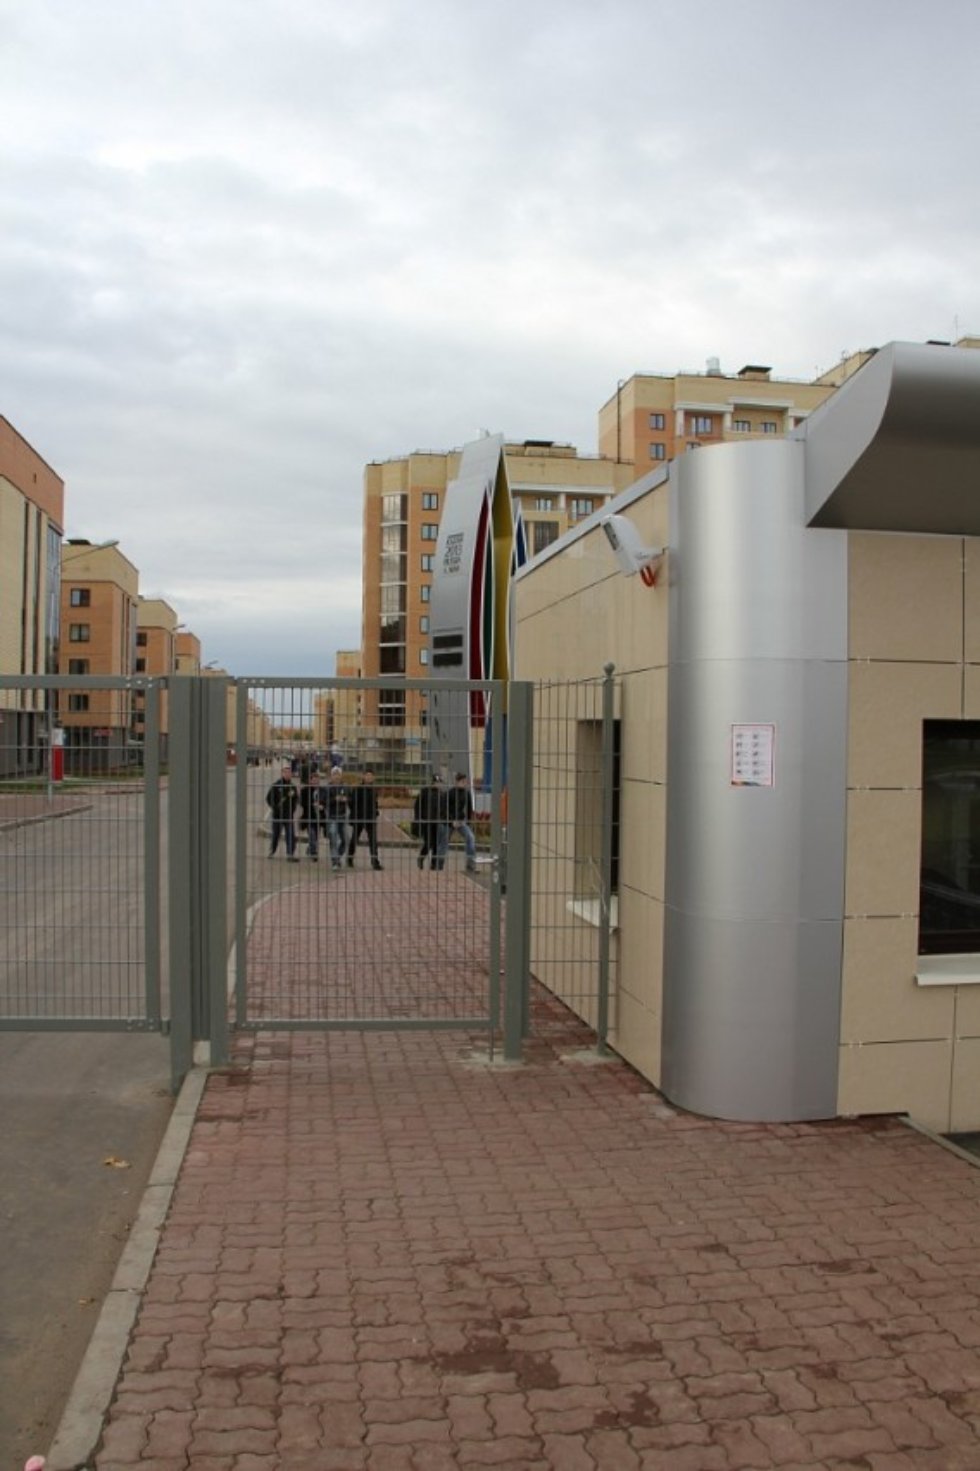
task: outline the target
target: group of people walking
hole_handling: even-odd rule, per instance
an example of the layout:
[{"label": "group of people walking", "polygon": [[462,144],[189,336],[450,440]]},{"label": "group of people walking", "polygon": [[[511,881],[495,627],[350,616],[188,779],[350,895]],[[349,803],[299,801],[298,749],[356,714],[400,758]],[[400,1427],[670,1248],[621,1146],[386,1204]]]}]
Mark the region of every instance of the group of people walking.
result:
[{"label": "group of people walking", "polygon": [[298,838],[305,836],[308,858],[318,862],[321,835],[326,835],[332,868],[353,867],[359,838],[363,835],[366,839],[373,870],[381,870],[383,866],[379,859],[377,830],[379,811],[373,771],[365,770],[358,785],[345,784],[341,767],[333,767],[325,784],[321,783],[318,771],[312,768],[301,772],[297,784],[291,765],[284,765],[280,776],[267,791],[266,800],[271,816],[271,844],[269,856],[274,857],[283,841],[288,861],[298,862]]},{"label": "group of people walking", "polygon": [[[373,870],[382,870],[378,849],[379,806],[373,771],[365,769],[358,784],[346,784],[342,768],[333,766],[326,783],[321,783],[319,772],[313,767],[294,773],[293,766],[285,764],[278,779],[268,789],[265,800],[271,815],[271,859],[284,844],[287,861],[300,862],[298,847],[305,836],[307,856],[315,863],[319,858],[321,834],[326,836],[332,868],[354,867],[359,838],[366,839]],[[440,775],[434,773],[429,784],[419,790],[413,808],[411,835],[422,843],[417,858],[417,868],[444,869],[452,833],[458,831],[463,839],[467,872],[476,870],[476,842],[472,823],[474,810],[469,783],[464,773],[457,773],[452,787],[447,789]]]},{"label": "group of people walking", "polygon": [[452,787],[447,790],[440,776],[434,773],[429,785],[418,792],[413,811],[413,836],[421,839],[421,847],[417,859],[418,869],[424,868],[428,857],[430,869],[438,871],[444,868],[452,832],[459,831],[464,841],[465,863],[467,872],[475,872],[476,844],[472,826],[473,806],[469,783],[464,773],[457,773]]}]

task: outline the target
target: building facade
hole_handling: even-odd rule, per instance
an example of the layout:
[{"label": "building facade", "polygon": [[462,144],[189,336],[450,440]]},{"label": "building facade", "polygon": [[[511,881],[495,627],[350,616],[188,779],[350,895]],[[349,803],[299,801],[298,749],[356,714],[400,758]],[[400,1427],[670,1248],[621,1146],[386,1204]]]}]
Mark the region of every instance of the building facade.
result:
[{"label": "building facade", "polygon": [[[609,661],[617,667],[620,746],[612,1040],[619,1051],[673,1101],[695,1112],[747,1121],[903,1112],[943,1133],[980,1130],[980,616],[980,355],[947,346],[894,344],[874,355],[794,435],[719,445],[643,476],[612,508],[632,521],[644,545],[668,548],[656,585],[619,574],[597,518],[526,566],[516,582],[517,674],[524,679],[596,679]],[[534,923],[548,925],[556,884],[548,867],[574,864],[577,791],[568,783],[567,851],[534,852]],[[562,933],[570,958],[596,929],[598,913],[581,904]],[[532,957],[533,973],[562,995],[567,967],[555,949]],[[572,756],[593,734],[583,719],[571,739]]]},{"label": "building facade", "polygon": [[[68,541],[62,549],[60,674],[68,675],[130,677],[136,672],[138,611],[138,570],[113,542],[96,544],[81,539]],[[59,718],[65,734],[66,769],[77,771],[102,771],[127,766],[134,758],[139,739],[131,690],[96,690],[62,691],[59,698]]]},{"label": "building facade", "polygon": [[705,372],[668,374],[638,373],[621,382],[599,412],[599,453],[634,465],[637,473],[668,462],[689,449],[730,441],[786,436],[792,432],[870,357],[870,350],[848,356],[832,369],[811,382],[773,378],[770,366],[748,364],[732,375],[723,373],[716,359],[709,359]]},{"label": "building facade", "polygon": [[[366,678],[391,675],[423,679],[430,673],[430,600],[436,549],[447,487],[459,474],[461,450],[444,453],[422,452],[366,466],[364,488],[363,579],[361,673]],[[541,440],[505,445],[506,470],[514,505],[523,520],[529,557],[541,552],[570,527],[590,515],[632,479],[631,468],[604,457],[580,456],[574,447]],[[361,715],[367,735],[383,744],[404,739],[405,730],[417,733],[425,729],[428,716],[423,691],[397,690],[363,692]]]},{"label": "building facade", "polygon": [[[60,567],[64,512],[64,482],[3,416],[0,416],[0,675],[40,675],[57,673],[60,611]],[[44,762],[43,745],[49,737],[52,713],[42,691],[0,691],[0,774],[28,773]]]}]

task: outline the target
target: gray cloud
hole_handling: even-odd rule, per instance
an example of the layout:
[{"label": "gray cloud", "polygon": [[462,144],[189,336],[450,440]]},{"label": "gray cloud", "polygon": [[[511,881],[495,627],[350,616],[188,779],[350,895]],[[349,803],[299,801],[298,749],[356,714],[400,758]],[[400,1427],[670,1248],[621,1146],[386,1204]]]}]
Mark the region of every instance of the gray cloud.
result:
[{"label": "gray cloud", "polygon": [[356,8],[333,0],[91,0],[82,10],[68,0],[0,1],[5,140],[0,155],[0,409],[66,478],[69,532],[121,539],[148,592],[167,596],[205,641],[205,656],[246,672],[319,673],[359,637],[361,471],[368,460],[460,444],[483,428],[595,447],[596,411],[620,378],[637,369],[699,368],[714,354],[730,369],[760,358],[785,375],[808,377],[847,350],[896,338],[948,337],[980,327],[975,266],[980,207],[971,179],[979,110],[973,74],[980,22],[973,0],[942,0],[927,17],[911,0],[831,0],[802,12],[777,0],[707,0],[695,13],[677,0],[497,0],[361,0]]}]

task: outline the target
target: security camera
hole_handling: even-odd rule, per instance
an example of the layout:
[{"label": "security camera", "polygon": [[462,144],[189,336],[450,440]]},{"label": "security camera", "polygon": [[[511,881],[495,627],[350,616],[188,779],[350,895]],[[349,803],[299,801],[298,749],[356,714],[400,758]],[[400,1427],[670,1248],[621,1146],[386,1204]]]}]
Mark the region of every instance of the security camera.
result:
[{"label": "security camera", "polygon": [[620,571],[628,577],[640,572],[645,582],[652,581],[652,576],[645,575],[654,563],[659,564],[665,548],[645,546],[635,525],[625,516],[618,514],[610,514],[601,521],[602,528],[616,557]]}]

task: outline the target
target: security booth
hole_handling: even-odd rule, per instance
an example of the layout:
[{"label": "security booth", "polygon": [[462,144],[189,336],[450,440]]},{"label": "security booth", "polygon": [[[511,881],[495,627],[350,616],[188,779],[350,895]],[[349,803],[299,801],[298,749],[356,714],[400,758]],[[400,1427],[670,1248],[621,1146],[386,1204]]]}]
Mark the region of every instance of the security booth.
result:
[{"label": "security booth", "polygon": [[614,662],[620,686],[619,855],[614,934],[616,983],[609,1040],[678,1106],[734,1120],[800,1120],[901,1111],[945,1132],[980,1128],[980,388],[980,354],[963,348],[893,344],[881,350],[792,436],[702,447],[641,480],[606,509],[633,521],[641,543],[668,550],[655,578],[624,577],[596,515],[517,573],[515,639],[518,677],[581,679]]}]

